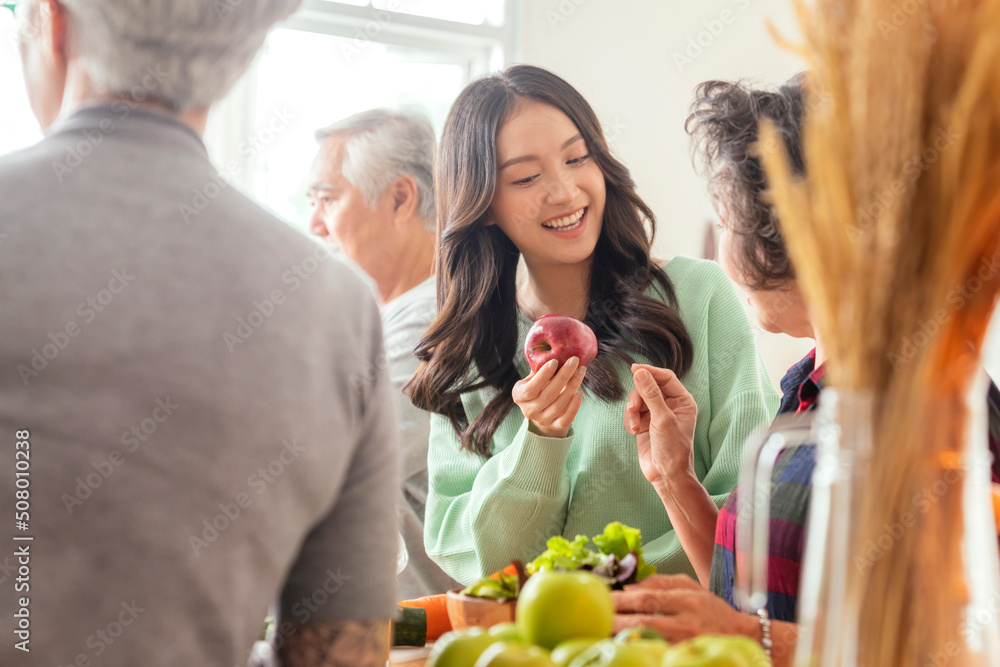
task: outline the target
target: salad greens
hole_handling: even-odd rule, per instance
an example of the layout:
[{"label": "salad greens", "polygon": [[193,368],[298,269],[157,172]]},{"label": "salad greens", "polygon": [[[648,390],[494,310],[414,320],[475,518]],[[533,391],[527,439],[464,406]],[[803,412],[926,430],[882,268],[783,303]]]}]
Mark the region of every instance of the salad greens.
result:
[{"label": "salad greens", "polygon": [[585,535],[577,535],[572,542],[561,536],[550,537],[547,543],[548,549],[527,565],[527,571],[532,574],[539,571],[556,570],[575,570],[587,565],[595,566],[601,564],[604,560],[601,555],[585,546],[589,541]]},{"label": "salad greens", "polygon": [[614,588],[620,588],[627,584],[638,582],[655,573],[655,568],[647,564],[642,554],[641,531],[616,522],[607,525],[603,534],[593,537],[593,543],[600,551],[585,548],[589,540],[585,535],[577,535],[572,542],[560,536],[551,537],[547,543],[548,549],[526,567],[529,574],[542,571],[586,569],[611,580]]},{"label": "salad greens", "polygon": [[523,564],[520,560],[514,559],[511,564],[515,571],[514,573],[498,572],[491,576],[484,577],[462,590],[461,594],[482,598],[501,600],[510,599],[516,599],[522,586],[526,581],[528,577]]},{"label": "salad greens", "polygon": [[592,543],[598,550],[586,547],[592,541],[583,535],[577,535],[571,542],[561,536],[553,536],[547,542],[548,549],[525,567],[517,559],[511,562],[517,574],[502,571],[476,581],[461,591],[465,595],[498,600],[515,599],[530,574],[552,570],[567,571],[584,569],[602,577],[615,589],[621,589],[626,585],[638,582],[655,573],[655,567],[647,564],[643,556],[640,530],[613,521],[606,526],[603,534],[593,537]]},{"label": "salad greens", "polygon": [[639,580],[655,573],[655,568],[646,564],[642,554],[642,543],[641,534],[638,529],[628,527],[618,522],[614,522],[607,525],[603,534],[592,538],[595,544],[604,554],[614,554],[620,560],[630,553],[637,553]]},{"label": "salad greens", "polygon": [[475,582],[461,591],[462,594],[481,598],[498,599],[515,599],[519,592],[519,584],[517,575],[499,573],[498,578],[485,577]]}]

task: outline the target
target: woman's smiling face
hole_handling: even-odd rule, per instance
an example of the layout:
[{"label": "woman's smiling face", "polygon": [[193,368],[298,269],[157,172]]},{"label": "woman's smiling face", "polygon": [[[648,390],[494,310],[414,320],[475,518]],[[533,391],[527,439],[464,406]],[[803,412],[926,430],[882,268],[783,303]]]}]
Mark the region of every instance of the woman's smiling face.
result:
[{"label": "woman's smiling face", "polygon": [[498,225],[517,247],[529,265],[579,263],[591,257],[601,232],[606,194],[604,177],[579,130],[568,116],[553,106],[538,101],[521,99],[497,135],[498,181],[489,214],[490,221]]}]

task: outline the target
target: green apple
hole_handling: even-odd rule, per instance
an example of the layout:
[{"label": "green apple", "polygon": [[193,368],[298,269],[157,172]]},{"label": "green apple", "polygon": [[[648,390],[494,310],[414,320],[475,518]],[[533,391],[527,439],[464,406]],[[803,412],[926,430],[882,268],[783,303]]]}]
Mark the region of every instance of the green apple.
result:
[{"label": "green apple", "polygon": [[426,662],[426,667],[471,667],[486,649],[499,640],[480,628],[476,627],[463,630],[459,630],[446,633],[435,642]]},{"label": "green apple", "polygon": [[500,641],[510,641],[526,643],[524,639],[521,635],[515,623],[505,622],[493,626],[488,630],[488,634]]},{"label": "green apple", "polygon": [[754,655],[748,643],[753,643],[750,638],[718,635],[704,635],[673,646],[665,653],[662,667],[762,667],[770,664],[760,647],[760,655],[765,662],[758,663],[747,655]]},{"label": "green apple", "polygon": [[662,662],[664,656],[670,645],[662,639],[639,639],[628,642],[629,646],[640,649],[645,653],[653,658],[655,666],[659,667]]},{"label": "green apple", "polygon": [[622,630],[614,637],[614,641],[621,643],[643,639],[650,640],[656,640],[665,641],[660,633],[650,628],[643,626],[634,626]]},{"label": "green apple", "polygon": [[560,667],[568,667],[573,659],[599,641],[591,638],[585,638],[583,639],[571,639],[560,643],[553,649],[550,656],[553,662]]},{"label": "green apple", "polygon": [[614,607],[609,588],[603,579],[585,571],[562,572],[548,571],[538,573],[529,578],[519,594],[516,610],[516,624],[523,638],[529,642],[550,650],[563,641],[575,638],[607,638],[611,635]]},{"label": "green apple", "polygon": [[474,667],[556,667],[550,658],[547,651],[537,646],[528,646],[518,642],[499,642],[487,648],[474,663]]},{"label": "green apple", "polygon": [[703,635],[689,640],[694,645],[711,647],[721,645],[730,651],[743,657],[749,667],[767,667],[771,664],[762,646],[756,641],[748,637],[735,635]]},{"label": "green apple", "polygon": [[[660,667],[662,659],[667,647],[665,642],[652,640],[638,640],[626,643],[616,642],[609,639],[598,642],[580,654],[570,663],[569,667]],[[659,646],[646,646],[647,642]]]}]

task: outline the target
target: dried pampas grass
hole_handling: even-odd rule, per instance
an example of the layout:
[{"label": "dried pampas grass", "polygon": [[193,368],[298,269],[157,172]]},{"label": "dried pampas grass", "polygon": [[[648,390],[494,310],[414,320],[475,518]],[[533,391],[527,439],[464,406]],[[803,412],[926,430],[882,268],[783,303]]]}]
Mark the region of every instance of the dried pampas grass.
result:
[{"label": "dried pampas grass", "polygon": [[[966,394],[979,370],[982,344],[1000,288],[1000,0],[796,0],[805,44],[796,48],[808,62],[810,107],[804,133],[807,179],[797,181],[780,151],[763,151],[773,197],[800,283],[828,354],[828,385],[847,391],[870,392],[875,399],[872,421],[873,454],[859,500],[864,511],[853,519],[852,545],[867,545],[908,513],[917,519],[870,567],[849,569],[847,594],[858,613],[858,664],[868,667],[934,664],[931,657],[958,646],[948,665],[973,665],[960,628],[971,582],[965,580],[961,549],[963,472],[941,462],[959,460],[966,436]],[[917,493],[947,481],[948,491],[926,511],[915,506]],[[782,146],[773,128],[763,127],[760,146]]]}]

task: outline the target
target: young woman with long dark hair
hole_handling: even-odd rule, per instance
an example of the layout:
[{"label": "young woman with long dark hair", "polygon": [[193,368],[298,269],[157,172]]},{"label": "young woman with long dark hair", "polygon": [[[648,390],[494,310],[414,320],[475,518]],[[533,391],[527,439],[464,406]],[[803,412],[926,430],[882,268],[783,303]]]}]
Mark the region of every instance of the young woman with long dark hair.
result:
[{"label": "young woman with long dark hair", "polygon": [[[649,256],[656,223],[653,213],[638,196],[628,170],[612,156],[593,108],[565,81],[544,69],[521,65],[469,84],[451,109],[440,144],[436,181],[438,212],[437,282],[439,315],[415,350],[423,363],[407,388],[415,405],[432,412],[425,545],[431,557],[456,579],[465,583],[508,565],[512,558],[527,560],[544,550],[547,537],[600,534],[608,522],[619,521],[642,530],[647,560],[661,572],[696,572],[707,583],[717,509],[735,485],[746,437],[777,410],[777,396],[757,352],[749,322],[730,282],[715,263],[679,257],[665,263]],[[553,312],[578,318],[593,328],[599,343],[598,357],[585,369],[575,357],[557,369],[548,364],[531,373],[521,351],[532,320]],[[518,264],[522,257],[526,270],[519,281]]]}]

